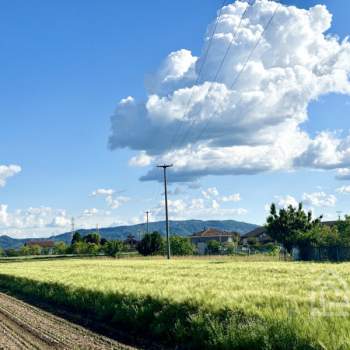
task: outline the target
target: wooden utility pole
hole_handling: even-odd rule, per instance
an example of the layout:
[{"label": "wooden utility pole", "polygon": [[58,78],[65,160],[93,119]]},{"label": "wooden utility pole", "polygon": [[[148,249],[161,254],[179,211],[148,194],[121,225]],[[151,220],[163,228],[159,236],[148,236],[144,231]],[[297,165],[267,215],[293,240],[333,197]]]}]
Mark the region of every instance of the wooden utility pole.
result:
[{"label": "wooden utility pole", "polygon": [[149,216],[150,212],[148,211],[144,212],[146,213],[146,232],[148,235],[149,231]]},{"label": "wooden utility pole", "polygon": [[160,165],[156,166],[159,168],[163,168],[164,184],[164,188],[165,208],[165,212],[166,224],[166,228],[167,248],[167,258],[170,259],[171,255],[170,245],[169,232],[169,227],[168,208],[167,188],[167,180],[166,173],[166,169],[173,166],[172,164],[165,164],[164,165]]}]

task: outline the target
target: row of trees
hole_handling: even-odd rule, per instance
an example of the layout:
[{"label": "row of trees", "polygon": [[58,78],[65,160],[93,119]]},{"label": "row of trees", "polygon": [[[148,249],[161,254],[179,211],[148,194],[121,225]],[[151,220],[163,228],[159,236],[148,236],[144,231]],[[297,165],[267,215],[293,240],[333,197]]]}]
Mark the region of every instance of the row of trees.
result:
[{"label": "row of trees", "polygon": [[[116,256],[123,252],[137,251],[142,255],[146,256],[151,255],[162,255],[165,251],[165,239],[157,232],[145,234],[141,241],[136,242],[131,235],[126,241],[114,240],[108,241],[95,233],[87,235],[83,237],[77,231],[73,237],[70,249],[71,253],[76,254],[82,254],[86,253],[90,254],[101,253],[111,256]],[[188,238],[172,235],[170,239],[171,250],[173,255],[190,255],[194,253],[194,247]],[[128,242],[135,242],[131,246]]]},{"label": "row of trees", "polygon": [[350,216],[346,216],[344,220],[339,220],[331,224],[321,224],[322,216],[313,219],[311,210],[306,213],[301,202],[297,208],[290,206],[277,210],[275,204],[271,204],[270,213],[267,219],[266,228],[267,234],[272,238],[284,246],[289,254],[296,246],[302,253],[312,247],[350,247]]},{"label": "row of trees", "polygon": [[[142,255],[146,256],[151,255],[156,255],[165,254],[166,243],[163,237],[157,232],[156,232],[146,234],[136,247],[138,252]],[[193,255],[195,251],[195,247],[193,246],[188,238],[175,235],[170,235],[170,243],[171,251],[172,255],[183,256],[189,255]]]},{"label": "row of trees", "polygon": [[[265,225],[267,234],[271,237],[273,241],[277,242],[285,248],[289,254],[295,246],[302,252],[314,247],[350,247],[350,216],[346,216],[344,220],[340,220],[331,225],[326,225],[321,223],[322,217],[313,218],[311,211],[306,212],[300,202],[298,207],[290,206],[277,210],[275,203],[271,205],[270,212]],[[142,255],[146,256],[151,255],[165,255],[166,243],[163,237],[157,232],[146,234],[138,243],[131,235],[126,241],[116,240],[107,240],[103,238],[97,233],[93,233],[83,236],[77,231],[73,236],[70,245],[60,242],[55,244],[53,248],[50,248],[50,253],[57,254],[80,254],[117,256],[123,252],[137,251]],[[196,253],[195,247],[191,242],[189,238],[175,235],[171,235],[170,240],[171,250],[172,254],[181,256],[192,255]],[[14,256],[23,255],[39,255],[48,253],[48,248],[44,248],[39,245],[33,244],[25,245],[17,250],[12,249],[4,251],[0,251],[0,255]],[[227,242],[222,245],[216,240],[212,240],[207,243],[207,252],[210,254],[219,254],[224,251],[227,254],[233,254],[239,242]],[[259,243],[249,242],[249,246],[254,246]],[[271,247],[275,249],[275,244],[270,242]]]},{"label": "row of trees", "polygon": [[[145,256],[152,255],[161,255],[165,253],[165,239],[157,232],[150,233],[145,235],[139,243],[131,235],[126,241],[116,240],[108,240],[102,237],[97,233],[93,233],[83,236],[77,231],[73,236],[70,246],[63,242],[58,242],[52,247],[48,248],[44,248],[37,244],[25,245],[18,249],[12,249],[2,250],[0,247],[0,256],[9,256],[13,257],[18,256],[44,255],[48,254],[61,255],[67,254],[86,255],[106,255],[115,257],[124,252],[131,252],[136,251]],[[194,254],[195,250],[189,239],[184,237],[173,235],[170,239],[171,249],[173,255],[190,255]]]},{"label": "row of trees", "polygon": [[91,233],[87,235],[83,236],[78,232],[73,235],[70,247],[67,248],[67,252],[73,254],[86,254],[95,255],[102,254],[112,256],[116,256],[123,251],[126,252],[130,251],[131,249],[130,245],[119,240],[108,240],[102,237],[97,233]]},{"label": "row of trees", "polygon": [[[165,247],[166,247],[164,238],[157,232],[145,234],[141,241],[137,242],[131,237],[127,241],[113,240],[109,241],[103,238],[101,239],[100,235],[95,233],[82,236],[77,231],[73,237],[69,251],[74,254],[95,254],[102,253],[111,256],[116,256],[123,252],[129,252],[133,250],[137,251],[142,255],[146,256],[153,255],[161,255],[165,253]],[[191,243],[189,239],[181,236],[173,235],[170,238],[171,251],[173,255],[191,255],[195,253],[195,248]],[[126,242],[134,242],[136,243],[132,244]]]},{"label": "row of trees", "polygon": [[28,245],[24,245],[18,249],[11,248],[7,249],[1,249],[0,247],[0,256],[14,257],[19,256],[45,255],[50,254],[60,255],[61,254],[66,254],[68,246],[63,242],[58,242],[51,248],[44,248],[37,244]]},{"label": "row of trees", "polygon": [[51,254],[56,255],[75,254],[82,255],[86,254],[93,255],[97,255],[101,254],[106,255],[115,256],[123,251],[130,251],[130,245],[118,240],[108,241],[96,233],[93,233],[83,236],[77,231],[74,235],[70,245],[63,242],[56,242],[53,247],[43,247],[37,244],[24,245],[18,249],[8,249],[4,250],[0,249],[0,256],[7,256],[12,257],[21,256],[44,255]]}]

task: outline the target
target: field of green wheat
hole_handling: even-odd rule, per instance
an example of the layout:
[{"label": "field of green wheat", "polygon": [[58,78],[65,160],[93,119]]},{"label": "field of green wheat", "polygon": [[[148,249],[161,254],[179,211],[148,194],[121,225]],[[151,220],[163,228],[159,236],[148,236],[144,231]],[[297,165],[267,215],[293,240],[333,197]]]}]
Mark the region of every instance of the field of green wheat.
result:
[{"label": "field of green wheat", "polygon": [[350,349],[350,263],[327,264],[261,261],[240,261],[228,259],[184,259],[167,260],[158,259],[81,259],[0,263],[0,287],[16,292],[33,296],[88,314],[92,317],[121,329],[151,337],[161,344],[173,347],[202,349]]}]

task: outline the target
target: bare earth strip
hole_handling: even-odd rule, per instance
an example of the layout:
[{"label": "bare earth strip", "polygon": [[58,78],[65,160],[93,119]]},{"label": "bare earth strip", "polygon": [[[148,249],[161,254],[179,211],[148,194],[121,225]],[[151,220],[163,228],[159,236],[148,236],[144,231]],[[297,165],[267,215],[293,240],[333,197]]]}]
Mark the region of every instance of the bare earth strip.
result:
[{"label": "bare earth strip", "polygon": [[113,349],[130,350],[135,349],[94,333],[84,328],[69,322],[63,319],[41,310],[0,292],[0,349],[18,350],[29,349],[36,349],[40,350],[53,349],[65,349],[69,350],[74,349],[98,350]]}]

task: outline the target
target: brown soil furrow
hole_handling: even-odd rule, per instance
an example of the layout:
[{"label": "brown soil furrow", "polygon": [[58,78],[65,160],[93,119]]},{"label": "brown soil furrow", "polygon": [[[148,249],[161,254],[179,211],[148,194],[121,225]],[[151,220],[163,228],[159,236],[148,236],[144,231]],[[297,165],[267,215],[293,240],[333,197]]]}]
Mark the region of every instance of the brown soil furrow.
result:
[{"label": "brown soil furrow", "polygon": [[2,314],[0,314],[0,349],[17,350],[24,350],[28,349],[39,350],[49,349],[46,344],[35,338],[33,335],[21,328],[15,323]]},{"label": "brown soil furrow", "polygon": [[109,349],[132,349],[132,348],[121,344],[111,339],[96,334],[86,329],[27,304],[0,292],[0,349],[68,349],[100,350]]},{"label": "brown soil furrow", "polygon": [[4,305],[4,300],[0,298],[0,314],[2,318],[7,320],[14,324],[19,328],[19,327],[44,342],[52,346],[56,345],[60,342],[56,338],[54,334],[52,334],[52,330],[48,331],[42,325],[38,326],[35,318],[28,319],[28,317],[24,317],[18,309],[17,310],[11,309],[7,309]]}]

